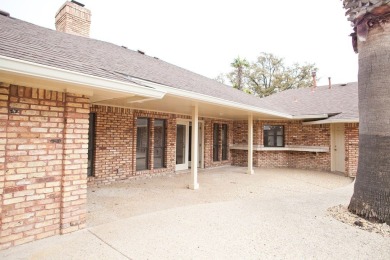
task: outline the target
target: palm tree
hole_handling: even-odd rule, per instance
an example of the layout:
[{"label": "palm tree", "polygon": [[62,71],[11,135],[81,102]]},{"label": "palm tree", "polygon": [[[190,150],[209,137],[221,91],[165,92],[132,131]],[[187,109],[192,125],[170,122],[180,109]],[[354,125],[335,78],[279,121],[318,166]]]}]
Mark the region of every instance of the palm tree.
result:
[{"label": "palm tree", "polygon": [[245,59],[241,59],[239,56],[238,58],[237,56],[231,64],[231,66],[236,70],[232,73],[234,73],[234,75],[231,75],[232,80],[234,77],[235,82],[233,82],[233,87],[237,89],[242,90],[244,89],[243,77],[244,71],[245,68],[249,67],[249,64],[247,60]]},{"label": "palm tree", "polygon": [[355,51],[359,54],[359,71],[358,75],[359,93],[359,155],[358,170],[353,194],[349,206],[350,211],[369,220],[390,224],[390,61],[390,0],[342,0],[350,20],[353,24],[355,33],[351,34]]}]

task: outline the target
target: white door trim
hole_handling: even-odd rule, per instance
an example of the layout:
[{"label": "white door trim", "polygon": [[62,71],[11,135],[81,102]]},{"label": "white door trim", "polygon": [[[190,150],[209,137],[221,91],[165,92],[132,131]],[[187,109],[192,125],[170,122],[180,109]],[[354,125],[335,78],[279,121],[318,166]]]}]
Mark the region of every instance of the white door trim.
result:
[{"label": "white door trim", "polygon": [[[185,146],[184,163],[182,164],[176,164],[175,169],[176,171],[181,170],[187,170],[189,165],[188,161],[189,147],[189,121],[187,120],[179,120],[178,118],[176,125],[176,130],[178,125],[184,125],[186,130],[185,131]],[[175,152],[175,161],[176,159],[176,150]],[[177,132],[176,134],[176,141],[177,139]],[[177,143],[176,144],[177,146]],[[177,151],[177,148],[176,149]]]}]

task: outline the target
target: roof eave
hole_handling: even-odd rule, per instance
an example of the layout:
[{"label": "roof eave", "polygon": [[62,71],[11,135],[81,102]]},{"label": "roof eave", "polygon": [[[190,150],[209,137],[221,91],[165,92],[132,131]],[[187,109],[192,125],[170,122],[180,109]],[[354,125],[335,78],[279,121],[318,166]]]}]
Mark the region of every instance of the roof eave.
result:
[{"label": "roof eave", "polygon": [[359,123],[359,118],[348,118],[346,119],[328,119],[315,121],[305,122],[304,121],[303,125],[311,125],[326,124],[343,123]]},{"label": "roof eave", "polygon": [[198,93],[196,92],[185,90],[180,89],[166,85],[137,78],[138,79],[132,78],[133,81],[138,82],[142,85],[150,86],[163,91],[171,95],[179,97],[188,98],[193,100],[198,101],[226,106],[247,111],[248,112],[265,114],[282,118],[287,119],[293,119],[293,116],[289,114],[279,112],[261,108],[236,102],[223,99],[216,97]]},{"label": "roof eave", "polygon": [[104,78],[94,76],[72,71],[62,69],[12,58],[0,55],[0,71],[4,71],[8,72],[51,80],[83,86],[86,86],[102,90],[108,90],[137,95],[157,99],[161,99],[165,96],[166,92],[155,88],[147,87],[131,82],[125,82]]}]

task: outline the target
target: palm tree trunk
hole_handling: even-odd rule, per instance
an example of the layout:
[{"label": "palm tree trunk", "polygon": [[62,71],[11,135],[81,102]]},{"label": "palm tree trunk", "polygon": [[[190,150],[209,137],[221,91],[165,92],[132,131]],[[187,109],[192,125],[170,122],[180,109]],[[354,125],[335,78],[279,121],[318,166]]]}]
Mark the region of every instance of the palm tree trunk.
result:
[{"label": "palm tree trunk", "polygon": [[379,23],[370,28],[367,37],[367,41],[358,41],[359,61],[359,71],[358,75],[359,93],[359,156],[357,176],[354,189],[354,193],[351,199],[349,207],[350,211],[367,219],[374,221],[390,223],[390,25],[388,20],[387,23]]}]

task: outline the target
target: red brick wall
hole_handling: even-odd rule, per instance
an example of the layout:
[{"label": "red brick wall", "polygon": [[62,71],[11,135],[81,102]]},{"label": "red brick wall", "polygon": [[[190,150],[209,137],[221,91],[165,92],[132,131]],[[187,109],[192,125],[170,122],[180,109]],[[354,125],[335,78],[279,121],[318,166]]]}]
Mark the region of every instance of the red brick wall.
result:
[{"label": "red brick wall", "polygon": [[285,137],[285,145],[313,146],[330,146],[330,129],[329,125],[302,125],[302,121],[257,121],[256,124],[256,128],[254,128],[257,133],[258,139],[259,144],[263,144],[263,125],[284,125]]},{"label": "red brick wall", "polygon": [[[248,142],[248,126],[247,121],[234,121],[233,126],[233,143],[236,144],[247,144]],[[255,135],[255,132],[258,133],[258,132],[259,131],[254,131],[254,135]],[[256,138],[254,138],[254,143],[256,142]],[[256,129],[255,125],[254,127],[254,130]]]},{"label": "red brick wall", "polygon": [[[255,151],[254,154],[254,166],[259,167],[273,168],[284,167],[289,167],[289,159],[290,155],[288,152],[272,151],[273,152],[267,151]],[[247,156],[247,153],[244,154]]]},{"label": "red brick wall", "polygon": [[5,248],[61,233],[66,233],[83,227],[85,223],[86,185],[86,161],[87,135],[84,128],[88,129],[88,118],[83,116],[88,115],[89,109],[88,99],[82,97],[69,94],[4,84],[0,84],[0,113],[0,126],[3,139],[0,147],[2,164],[0,168],[1,213],[0,248]]},{"label": "red brick wall", "polygon": [[[247,120],[242,120],[244,121],[234,121],[233,126],[233,133],[232,131],[233,137],[233,143],[236,144],[247,144],[248,142],[248,124]],[[263,135],[262,131],[258,131],[258,129],[262,129],[263,125],[264,124],[260,121],[256,120],[253,123],[253,144],[256,145],[261,145],[263,144],[262,135]]]},{"label": "red brick wall", "polygon": [[[95,177],[89,177],[89,184],[93,185],[100,184],[106,184],[139,176],[146,175],[158,175],[170,173],[174,173],[176,164],[176,125],[177,119],[183,119],[190,120],[189,116],[171,114],[109,107],[95,105],[91,107],[91,111],[96,113],[96,133],[95,142],[96,146],[95,159]],[[216,120],[214,119],[200,118],[204,123],[204,162],[205,168],[214,167],[224,165],[231,165],[232,156],[230,151],[228,151],[228,160],[222,160],[222,146],[220,142],[220,161],[214,163],[212,152],[213,144],[212,127],[214,123],[222,124],[228,124],[228,141],[230,146],[233,142],[233,121]],[[137,132],[136,121],[138,117],[149,118],[149,162],[148,170],[136,171],[136,142]],[[153,162],[154,130],[154,119],[166,119],[166,137],[165,168],[154,169]]]},{"label": "red brick wall", "polygon": [[129,109],[108,107],[104,106],[92,106],[91,111],[96,113],[95,138],[95,154],[94,177],[88,179],[97,183],[111,183],[111,182],[127,178],[133,174],[132,160],[133,134],[133,112]]},{"label": "red brick wall", "polygon": [[233,143],[233,121],[212,119],[204,119],[204,162],[205,168],[216,167],[226,165],[231,165],[232,161],[232,155],[231,150],[228,149],[228,160],[222,160],[222,133],[220,134],[219,143],[219,161],[213,161],[213,124],[219,124],[219,131],[221,133],[222,129],[222,124],[228,124],[228,147],[230,147]]},{"label": "red brick wall", "polygon": [[[285,145],[317,146],[330,146],[330,129],[329,125],[302,125],[302,121],[254,121],[254,145],[263,145],[263,125],[285,125]],[[247,139],[248,131],[247,121],[234,121],[234,144],[247,144]]]},{"label": "red brick wall", "polygon": [[79,95],[66,93],[65,95],[64,132],[63,168],[62,181],[61,219],[61,233],[63,234],[75,231],[84,228],[86,224],[87,182],[88,150],[89,108],[89,99]]},{"label": "red brick wall", "polygon": [[[253,166],[257,167],[272,168],[284,167],[288,167],[288,152],[272,151],[254,151],[253,160]],[[233,155],[232,165],[246,167],[247,163],[248,154],[247,150],[231,150]]]},{"label": "red brick wall", "polygon": [[[93,105],[91,111],[96,113],[96,131],[95,142],[96,148],[94,166],[94,176],[88,178],[91,185],[112,183],[119,180],[123,180],[142,175],[158,175],[175,172],[176,158],[175,159],[176,147],[176,115],[171,114],[110,107]],[[136,121],[138,117],[149,118],[149,153],[148,170],[136,171],[136,142],[137,132]],[[154,119],[166,119],[166,131],[165,168],[154,169],[153,153],[154,151]]]},{"label": "red brick wall", "polygon": [[352,177],[356,176],[358,163],[358,157],[359,149],[358,145],[359,139],[359,124],[355,123],[355,124],[350,123],[352,124],[345,124],[345,144],[346,168],[346,172],[348,176]]},{"label": "red brick wall", "polygon": [[[306,146],[330,146],[330,129],[329,125],[302,125],[302,121],[254,121],[254,145],[263,145],[263,125],[284,125],[285,137],[285,145]],[[317,153],[309,152],[287,151],[254,151],[254,166],[271,168],[278,167],[284,167],[321,170],[330,171],[331,163],[330,153]],[[247,121],[234,121],[234,144],[247,144]],[[233,165],[247,166],[247,151],[243,150],[232,150],[233,157],[232,161]]]},{"label": "red brick wall", "polygon": [[318,125],[302,125],[302,121],[291,121],[286,126],[287,130],[286,137],[286,145],[291,145],[312,146],[330,146],[330,124]]},{"label": "red brick wall", "polygon": [[293,168],[313,170],[327,171],[331,171],[331,166],[330,153],[326,153],[322,152],[321,153],[309,152],[289,152],[288,159],[288,167]]}]

